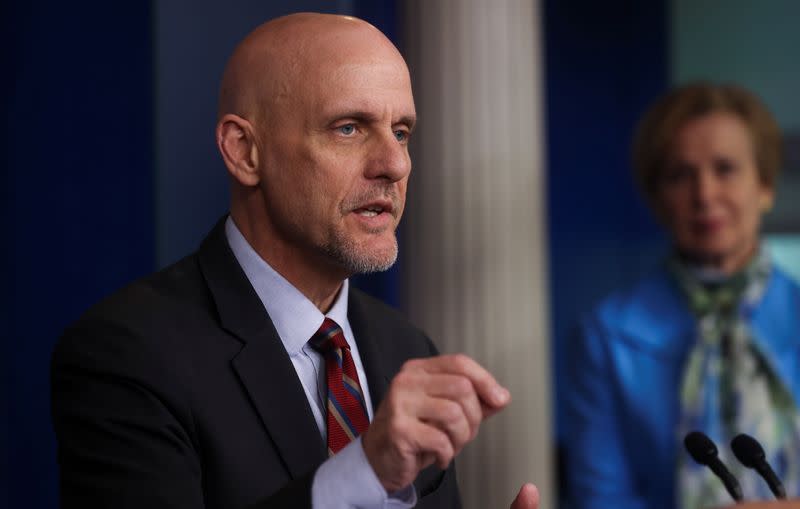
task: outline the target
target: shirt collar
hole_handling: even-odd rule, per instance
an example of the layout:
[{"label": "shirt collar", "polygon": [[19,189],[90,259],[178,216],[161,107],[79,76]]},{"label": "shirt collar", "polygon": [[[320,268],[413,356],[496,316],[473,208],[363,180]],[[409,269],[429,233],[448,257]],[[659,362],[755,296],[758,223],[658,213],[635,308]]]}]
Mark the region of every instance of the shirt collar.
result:
[{"label": "shirt collar", "polygon": [[331,309],[324,315],[311,301],[260,257],[247,241],[229,216],[225,223],[225,232],[230,248],[265,308],[289,356],[298,354],[305,344],[316,332],[322,324],[326,315],[344,328],[347,320],[349,281],[345,279]]}]

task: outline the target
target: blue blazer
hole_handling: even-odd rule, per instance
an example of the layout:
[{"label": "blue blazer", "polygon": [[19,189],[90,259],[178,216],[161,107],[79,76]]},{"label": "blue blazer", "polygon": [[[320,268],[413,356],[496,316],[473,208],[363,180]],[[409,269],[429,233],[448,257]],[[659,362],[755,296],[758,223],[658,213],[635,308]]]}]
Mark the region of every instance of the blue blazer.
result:
[{"label": "blue blazer", "polygon": [[[571,345],[565,402],[566,464],[568,498],[573,509],[618,508],[675,508],[675,473],[678,454],[685,454],[677,429],[680,414],[679,393],[685,362],[695,337],[695,322],[679,289],[664,266],[631,288],[611,294],[583,322]],[[800,405],[800,286],[775,267],[764,296],[748,318],[755,337]]]}]

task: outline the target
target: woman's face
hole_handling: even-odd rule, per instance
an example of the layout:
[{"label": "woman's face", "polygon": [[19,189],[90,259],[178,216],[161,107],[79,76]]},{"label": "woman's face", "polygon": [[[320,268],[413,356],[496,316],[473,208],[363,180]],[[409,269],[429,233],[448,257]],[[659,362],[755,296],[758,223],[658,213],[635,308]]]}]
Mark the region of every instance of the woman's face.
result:
[{"label": "woman's face", "polygon": [[756,249],[762,212],[770,208],[773,198],[773,189],[762,184],[756,167],[755,152],[749,129],[739,117],[730,113],[716,112],[688,121],[678,132],[664,170],[659,177],[655,200],[658,215],[670,233],[679,252],[696,262],[730,273],[736,272],[746,264]]}]

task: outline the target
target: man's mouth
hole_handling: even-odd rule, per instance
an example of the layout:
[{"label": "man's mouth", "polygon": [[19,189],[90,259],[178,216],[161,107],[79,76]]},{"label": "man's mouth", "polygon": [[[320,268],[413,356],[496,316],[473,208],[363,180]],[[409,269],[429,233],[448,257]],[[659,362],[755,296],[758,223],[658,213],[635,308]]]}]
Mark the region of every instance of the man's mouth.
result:
[{"label": "man's mouth", "polygon": [[379,199],[362,204],[353,209],[353,212],[363,217],[369,218],[378,216],[385,213],[392,214],[394,207],[392,200]]},{"label": "man's mouth", "polygon": [[362,216],[367,217],[374,217],[380,214],[384,211],[383,207],[373,206],[362,208],[356,210],[356,213]]}]

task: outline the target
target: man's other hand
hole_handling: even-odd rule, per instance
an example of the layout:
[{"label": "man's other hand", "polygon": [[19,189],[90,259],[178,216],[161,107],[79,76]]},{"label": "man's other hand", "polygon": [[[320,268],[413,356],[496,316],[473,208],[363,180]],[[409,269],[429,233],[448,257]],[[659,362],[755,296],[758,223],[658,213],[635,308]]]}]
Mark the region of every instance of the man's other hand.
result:
[{"label": "man's other hand", "polygon": [[462,448],[477,435],[480,424],[483,420],[503,409],[511,400],[510,392],[500,385],[488,371],[466,355],[457,354],[407,361],[394,379],[369,428],[361,438],[366,457],[385,489],[391,493],[411,484],[421,470],[434,462],[444,470]]},{"label": "man's other hand", "polygon": [[539,505],[539,492],[535,485],[526,482],[521,488],[518,494],[512,504],[510,509],[538,509]]}]

